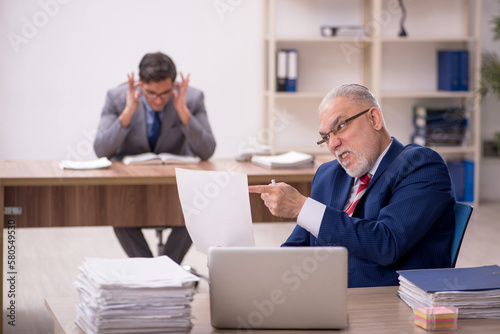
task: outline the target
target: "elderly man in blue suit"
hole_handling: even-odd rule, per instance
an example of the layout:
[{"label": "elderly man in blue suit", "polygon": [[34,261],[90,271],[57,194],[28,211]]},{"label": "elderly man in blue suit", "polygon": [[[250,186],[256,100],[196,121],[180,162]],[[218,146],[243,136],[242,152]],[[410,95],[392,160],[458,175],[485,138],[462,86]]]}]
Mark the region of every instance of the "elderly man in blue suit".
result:
[{"label": "elderly man in blue suit", "polygon": [[[135,155],[148,152],[161,153],[165,152],[180,155],[197,156],[204,160],[209,159],[214,152],[216,145],[208,120],[202,91],[189,86],[189,74],[185,77],[181,74],[182,82],[176,82],[177,71],[174,62],[165,54],[159,52],[145,54],[139,65],[139,81],[135,82],[133,73],[128,76],[128,82],[108,91],[102,113],[94,146],[97,156],[120,160],[126,155]],[[152,257],[152,253],[139,226],[129,228],[114,228],[115,232],[123,248],[130,257]],[[162,253],[180,264],[192,243],[186,227],[173,227]]]},{"label": "elderly man in blue suit", "polygon": [[320,105],[319,126],[320,139],[318,144],[327,146],[336,159],[319,167],[312,183],[311,197],[307,198],[287,184],[249,186],[250,192],[259,193],[273,215],[297,219],[297,225],[283,246],[343,246],[349,250],[349,287],[385,286],[398,284],[397,270],[450,267],[450,253],[454,223],[454,208],[455,200],[448,169],[442,158],[433,150],[414,144],[404,146],[390,135],[385,125],[381,109],[376,99],[366,87],[354,84],[342,86],[329,92]]}]

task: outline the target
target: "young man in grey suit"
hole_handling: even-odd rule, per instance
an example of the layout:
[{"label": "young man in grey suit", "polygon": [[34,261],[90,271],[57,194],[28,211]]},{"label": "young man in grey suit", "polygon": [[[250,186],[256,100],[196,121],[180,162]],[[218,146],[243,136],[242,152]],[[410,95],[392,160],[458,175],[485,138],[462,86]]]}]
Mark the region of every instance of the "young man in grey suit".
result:
[{"label": "young man in grey suit", "polygon": [[[113,160],[120,160],[126,155],[134,155],[148,152],[161,153],[165,152],[180,155],[195,155],[204,160],[208,159],[213,155],[216,144],[208,121],[202,92],[189,86],[189,73],[185,78],[181,72],[181,83],[175,83],[177,73],[175,65],[167,55],[158,52],[145,55],[139,65],[139,81],[135,82],[133,73],[128,76],[128,82],[108,91],[102,112],[94,147],[97,157],[107,157]],[[152,257],[152,253],[140,228],[113,228],[123,248],[130,257]],[[192,242],[185,227],[173,227],[162,253],[178,263],[182,261]]]}]

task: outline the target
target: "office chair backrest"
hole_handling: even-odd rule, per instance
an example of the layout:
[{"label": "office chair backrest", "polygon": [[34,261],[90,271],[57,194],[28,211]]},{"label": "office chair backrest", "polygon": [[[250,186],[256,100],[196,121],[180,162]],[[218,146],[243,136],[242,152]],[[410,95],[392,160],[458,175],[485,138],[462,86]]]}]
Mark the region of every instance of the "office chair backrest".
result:
[{"label": "office chair backrest", "polygon": [[473,207],[467,204],[457,202],[455,205],[455,229],[452,243],[451,256],[451,260],[452,268],[454,268],[457,261],[458,255],[465,232],[472,213]]}]

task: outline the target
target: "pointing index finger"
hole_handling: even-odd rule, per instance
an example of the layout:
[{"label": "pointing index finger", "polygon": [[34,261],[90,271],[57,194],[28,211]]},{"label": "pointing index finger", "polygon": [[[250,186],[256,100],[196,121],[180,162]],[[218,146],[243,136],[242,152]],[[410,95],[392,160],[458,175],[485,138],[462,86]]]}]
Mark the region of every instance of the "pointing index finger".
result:
[{"label": "pointing index finger", "polygon": [[265,185],[249,185],[248,188],[250,193],[257,193],[261,194],[263,193],[267,193],[271,194],[274,187],[273,186]]}]

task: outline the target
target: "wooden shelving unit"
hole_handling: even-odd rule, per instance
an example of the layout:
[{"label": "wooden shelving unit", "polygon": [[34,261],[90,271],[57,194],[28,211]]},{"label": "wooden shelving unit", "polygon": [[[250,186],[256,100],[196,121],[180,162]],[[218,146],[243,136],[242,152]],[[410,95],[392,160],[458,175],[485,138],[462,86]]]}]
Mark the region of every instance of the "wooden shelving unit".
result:
[{"label": "wooden shelving unit", "polygon": [[[315,145],[317,134],[317,107],[328,91],[341,84],[356,82],[369,87],[381,104],[390,132],[403,143],[410,143],[408,134],[411,130],[412,106],[416,104],[439,105],[466,105],[470,113],[469,124],[470,132],[468,144],[462,147],[432,147],[445,158],[466,158],[475,162],[474,204],[478,204],[481,145],[480,134],[481,114],[479,97],[475,93],[480,81],[481,51],[480,40],[481,0],[456,0],[405,2],[408,14],[407,23],[408,37],[398,37],[400,14],[389,0],[266,0],[264,8],[265,26],[263,40],[265,53],[264,57],[265,85],[262,127],[268,134],[266,143],[275,154],[293,149],[315,154],[328,152]],[[470,90],[457,92],[437,91],[436,51],[447,48],[452,49],[462,48],[470,51]],[[299,71],[297,92],[276,92],[276,51],[281,48],[293,48],[299,51]],[[364,25],[367,30],[367,36],[349,38],[345,37],[320,37],[320,28],[322,24],[339,25]],[[280,113],[287,113],[287,126],[272,127]]]}]

